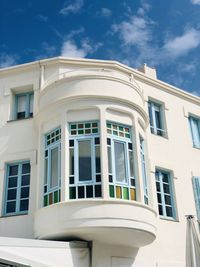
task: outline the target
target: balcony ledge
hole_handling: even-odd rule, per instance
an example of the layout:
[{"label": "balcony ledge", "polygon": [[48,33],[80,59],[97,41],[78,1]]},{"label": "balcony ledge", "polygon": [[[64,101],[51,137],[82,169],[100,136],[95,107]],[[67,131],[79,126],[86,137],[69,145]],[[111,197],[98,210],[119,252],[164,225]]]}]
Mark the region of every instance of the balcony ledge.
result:
[{"label": "balcony ledge", "polygon": [[147,206],[137,202],[118,200],[111,200],[94,199],[90,200],[77,200],[65,202],[61,202],[47,207],[42,208],[36,212],[34,226],[35,234],[35,238],[42,239],[50,239],[70,241],[73,240],[79,240],[96,241],[111,244],[134,247],[141,247],[152,243],[156,237],[156,229],[157,215],[154,210]]}]

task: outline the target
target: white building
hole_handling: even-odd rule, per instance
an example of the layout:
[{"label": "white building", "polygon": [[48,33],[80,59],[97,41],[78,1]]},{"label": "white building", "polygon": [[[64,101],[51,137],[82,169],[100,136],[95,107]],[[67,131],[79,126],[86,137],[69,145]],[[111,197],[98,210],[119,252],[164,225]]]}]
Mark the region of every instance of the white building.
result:
[{"label": "white building", "polygon": [[[0,266],[13,266],[122,267],[185,267],[186,221],[185,215],[192,214],[200,218],[200,98],[163,82],[157,79],[155,70],[144,65],[139,71],[114,61],[80,59],[70,59],[58,57],[2,69],[0,71],[0,255]],[[73,242],[81,240],[86,242]]]}]

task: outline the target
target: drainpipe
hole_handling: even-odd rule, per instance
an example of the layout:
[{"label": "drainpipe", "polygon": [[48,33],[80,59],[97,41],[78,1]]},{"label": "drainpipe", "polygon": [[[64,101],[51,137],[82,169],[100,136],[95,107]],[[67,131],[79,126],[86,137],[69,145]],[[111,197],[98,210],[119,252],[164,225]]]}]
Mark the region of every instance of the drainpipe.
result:
[{"label": "drainpipe", "polygon": [[41,62],[39,59],[40,73],[39,82],[39,86],[40,92],[44,84],[44,76],[45,66],[41,64]]}]

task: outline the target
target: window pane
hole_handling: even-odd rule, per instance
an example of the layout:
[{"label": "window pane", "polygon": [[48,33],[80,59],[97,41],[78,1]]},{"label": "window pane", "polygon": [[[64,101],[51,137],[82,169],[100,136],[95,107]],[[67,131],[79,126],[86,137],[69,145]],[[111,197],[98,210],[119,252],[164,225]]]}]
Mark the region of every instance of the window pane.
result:
[{"label": "window pane", "polygon": [[134,175],[134,169],[133,156],[133,152],[131,151],[129,151],[129,158],[130,172],[130,176],[133,177]]},{"label": "window pane", "polygon": [[79,161],[79,181],[83,181],[92,180],[92,176],[91,161],[91,141],[89,140],[85,140],[83,141],[79,141],[78,143]]},{"label": "window pane", "polygon": [[74,149],[72,148],[70,148],[70,175],[74,175]]},{"label": "window pane", "polygon": [[12,200],[16,199],[17,191],[17,189],[10,189],[9,191],[8,189],[7,200]]},{"label": "window pane", "polygon": [[107,147],[108,159],[108,169],[109,173],[112,173],[112,167],[111,154],[111,147]]},{"label": "window pane", "polygon": [[149,114],[150,126],[153,126],[153,122],[152,113],[152,107],[151,103],[149,103],[148,108]]},{"label": "window pane", "polygon": [[15,177],[10,177],[8,183],[8,188],[17,187],[17,176]]},{"label": "window pane", "polygon": [[27,164],[23,164],[22,167],[22,174],[30,173],[30,163],[25,163]]},{"label": "window pane", "polygon": [[16,206],[16,201],[10,201],[12,202],[7,202],[6,209],[6,213],[10,213],[15,212]]},{"label": "window pane", "polygon": [[21,200],[20,203],[20,211],[27,211],[28,210],[29,200],[27,199],[23,200]]},{"label": "window pane", "polygon": [[30,104],[29,111],[31,117],[33,114],[33,96],[35,95],[31,94],[30,97],[30,101],[29,106]]},{"label": "window pane", "polygon": [[29,196],[29,187],[23,187],[25,188],[21,188],[21,196],[19,197],[24,198],[28,198]]},{"label": "window pane", "polygon": [[45,172],[44,177],[44,184],[47,184],[47,180],[48,170],[48,160],[46,157],[45,161],[44,172]]},{"label": "window pane", "polygon": [[10,166],[9,169],[9,176],[17,175],[18,173],[18,165],[12,165],[14,166]]},{"label": "window pane", "polygon": [[101,169],[100,162],[100,146],[96,146],[95,148],[96,160],[96,173],[100,173],[101,172],[100,167]]},{"label": "window pane", "polygon": [[20,96],[18,96],[17,99],[17,112],[25,112],[26,108],[26,96],[24,95]]},{"label": "window pane", "polygon": [[114,143],[114,147],[115,163],[116,181],[119,182],[126,182],[126,175],[125,154],[125,148],[123,143],[115,141]]},{"label": "window pane", "polygon": [[52,149],[51,152],[51,176],[50,187],[52,188],[57,186],[58,184],[58,177],[59,179],[58,170],[58,155],[59,151],[57,146],[56,148]]},{"label": "window pane", "polygon": [[155,111],[155,116],[156,124],[156,128],[162,129],[161,128],[161,122],[160,115],[160,111]]}]

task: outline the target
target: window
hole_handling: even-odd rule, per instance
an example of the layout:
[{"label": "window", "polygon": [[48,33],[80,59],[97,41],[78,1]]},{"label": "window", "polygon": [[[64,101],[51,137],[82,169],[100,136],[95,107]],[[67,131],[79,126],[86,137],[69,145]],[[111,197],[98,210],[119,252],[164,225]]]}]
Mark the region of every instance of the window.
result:
[{"label": "window", "polygon": [[84,122],[70,123],[69,128],[70,133],[69,148],[69,161],[70,166],[69,181],[69,199],[95,198],[102,197],[101,180],[101,171],[100,150],[100,146],[99,127],[98,122],[94,121],[92,122]]},{"label": "window", "polygon": [[190,126],[192,139],[193,143],[193,146],[197,148],[200,148],[200,119],[199,119],[195,117],[190,116],[189,119]]},{"label": "window", "polygon": [[109,193],[111,198],[116,198],[130,200],[136,200],[136,188],[134,172],[133,150],[133,146],[131,138],[131,131],[130,127],[122,125],[115,123],[107,122],[107,151],[108,155],[109,187]]},{"label": "window", "polygon": [[45,137],[45,153],[44,174],[44,206],[47,206],[56,203],[60,201],[60,186],[61,180],[60,182],[61,170],[61,146],[60,142],[61,136],[61,130],[62,129],[58,128],[48,133]]},{"label": "window", "polygon": [[5,198],[5,205],[4,214],[7,215],[23,214],[28,212],[29,202],[30,180],[30,163],[28,162],[23,162],[19,163],[7,164],[7,170]]},{"label": "window", "polygon": [[16,108],[15,113],[15,119],[21,119],[33,117],[33,93],[31,92],[27,92],[29,93],[16,94],[15,97]]},{"label": "window", "polygon": [[143,180],[144,196],[144,203],[147,204],[148,204],[149,200],[148,199],[148,190],[147,177],[146,166],[145,155],[144,144],[144,140],[140,135],[140,151],[141,159],[142,175]]},{"label": "window", "polygon": [[157,195],[158,207],[160,216],[170,218],[176,218],[175,211],[174,203],[172,186],[171,176],[169,172],[162,171],[157,169],[155,174],[156,182]]},{"label": "window", "polygon": [[156,134],[154,135],[164,136],[165,130],[164,132],[163,125],[162,111],[162,107],[161,105],[151,101],[148,102],[149,117],[150,123],[150,127],[151,133]]},{"label": "window", "polygon": [[194,194],[196,207],[197,215],[197,219],[200,220],[200,177],[193,177],[192,181],[193,185]]}]

